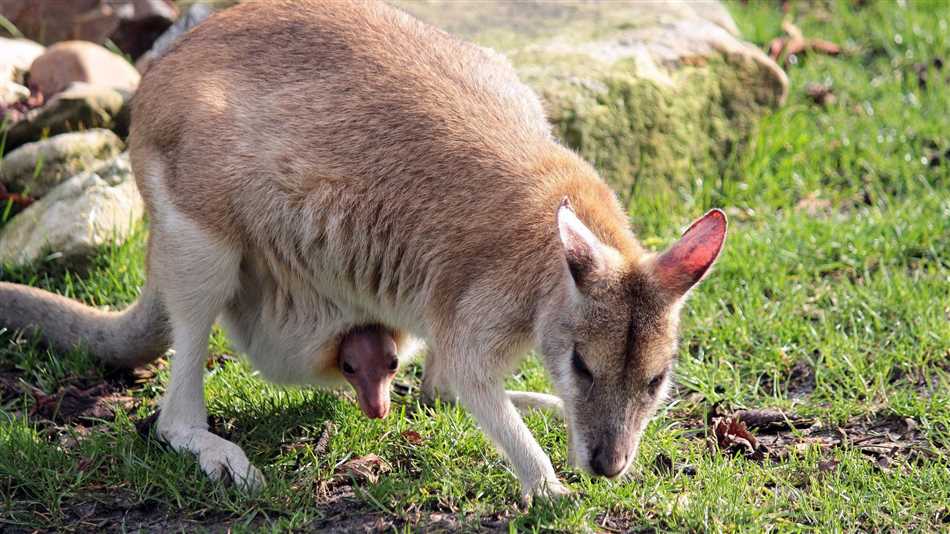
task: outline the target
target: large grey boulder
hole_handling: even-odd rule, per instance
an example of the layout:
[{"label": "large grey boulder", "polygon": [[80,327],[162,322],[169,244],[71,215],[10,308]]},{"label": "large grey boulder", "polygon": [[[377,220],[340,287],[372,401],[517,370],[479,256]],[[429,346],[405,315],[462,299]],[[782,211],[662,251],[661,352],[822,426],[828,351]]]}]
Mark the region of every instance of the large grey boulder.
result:
[{"label": "large grey boulder", "polygon": [[29,111],[25,117],[9,125],[5,132],[0,129],[0,136],[6,135],[6,150],[10,150],[23,144],[39,139],[45,135],[56,135],[61,133],[80,131],[93,128],[106,128],[120,131],[127,126],[123,124],[124,110],[131,95],[116,89],[77,82],[51,99],[41,107]]},{"label": "large grey boulder", "polygon": [[666,2],[660,1],[639,2],[597,1],[566,3],[538,1],[514,2],[488,0],[475,2],[391,0],[393,4],[437,27],[507,55],[521,76],[543,98],[550,120],[560,138],[597,166],[608,181],[625,197],[646,182],[650,188],[675,188],[697,177],[719,175],[724,162],[745,144],[759,117],[783,103],[789,81],[780,67],[758,48],[741,40],[729,12],[717,1]]},{"label": "large grey boulder", "polygon": [[144,206],[132,175],[127,152],[95,170],[80,174],[71,178],[53,189],[45,196],[25,209],[0,229],[0,264],[20,265],[35,262],[51,252],[70,259],[87,256],[97,248],[110,242],[125,240],[143,216]]},{"label": "large grey boulder", "polygon": [[0,163],[0,182],[10,191],[26,193],[32,197],[43,197],[52,189],[72,176],[99,166],[104,162],[114,159],[122,150],[125,144],[111,131],[102,129],[94,129],[90,131],[61,134],[48,139],[26,144],[9,153]]}]

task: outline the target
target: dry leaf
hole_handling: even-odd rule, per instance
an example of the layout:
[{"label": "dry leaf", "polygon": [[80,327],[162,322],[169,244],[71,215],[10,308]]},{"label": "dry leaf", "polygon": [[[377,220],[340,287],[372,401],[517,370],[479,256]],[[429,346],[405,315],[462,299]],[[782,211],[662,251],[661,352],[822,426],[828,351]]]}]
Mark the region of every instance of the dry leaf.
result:
[{"label": "dry leaf", "polygon": [[423,443],[423,439],[421,435],[417,432],[413,430],[407,430],[402,433],[402,435],[406,440],[408,442],[413,445],[420,445]]},{"label": "dry leaf", "polygon": [[806,40],[808,49],[828,55],[838,55],[841,51],[840,47],[836,44],[827,40],[817,39]]},{"label": "dry leaf", "polygon": [[778,37],[769,42],[768,48],[770,57],[776,61],[783,57],[785,63],[789,63],[789,58],[811,51],[831,55],[838,55],[842,51],[837,44],[826,40],[805,38],[801,30],[791,22],[787,20],[782,23],[782,28],[788,37]]},{"label": "dry leaf", "polygon": [[321,455],[326,453],[329,447],[329,441],[336,429],[332,420],[325,421],[320,435],[314,448],[314,452]]},{"label": "dry leaf", "polygon": [[[32,197],[26,195],[15,193],[9,193],[4,184],[0,183],[0,203],[5,204],[10,201],[15,206],[21,209],[27,207],[35,201]],[[4,206],[0,205],[0,209]]]},{"label": "dry leaf", "polygon": [[367,455],[353,458],[343,464],[340,468],[340,474],[352,477],[359,480],[364,480],[372,484],[377,482],[380,474],[390,471],[392,469],[387,462],[378,456],[372,453]]},{"label": "dry leaf", "polygon": [[718,417],[713,419],[711,433],[719,450],[725,451],[731,454],[740,454],[757,461],[763,460],[768,454],[768,449],[764,444],[760,444],[756,438],[748,430],[745,424],[737,418],[731,417]]}]

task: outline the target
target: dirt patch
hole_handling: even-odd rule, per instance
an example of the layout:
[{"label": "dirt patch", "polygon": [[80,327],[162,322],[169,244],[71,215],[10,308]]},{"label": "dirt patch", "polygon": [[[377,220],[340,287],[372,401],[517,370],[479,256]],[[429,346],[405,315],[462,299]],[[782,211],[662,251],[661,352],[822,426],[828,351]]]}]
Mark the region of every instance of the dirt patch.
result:
[{"label": "dirt patch", "polygon": [[414,531],[435,532],[489,532],[508,531],[508,524],[516,512],[511,510],[499,511],[486,516],[478,516],[471,514],[458,514],[446,511],[422,508],[417,505],[411,505],[396,515],[384,514],[360,501],[357,493],[361,491],[359,487],[347,485],[337,485],[331,493],[321,498],[320,504],[325,516],[305,526],[304,530],[334,533],[395,531],[410,529]]},{"label": "dirt patch", "polygon": [[795,399],[799,399],[809,396],[815,389],[816,385],[815,370],[809,362],[800,359],[792,368],[786,382],[786,390],[790,398]]},{"label": "dirt patch", "polygon": [[854,448],[865,455],[880,468],[887,469],[896,461],[931,461],[941,455],[937,447],[928,441],[920,430],[918,422],[913,418],[879,414],[853,418],[842,425],[826,426],[819,421],[776,410],[743,410],[727,414],[722,412],[720,407],[714,405],[706,425],[706,438],[711,450],[720,453],[742,455],[757,461],[769,460],[782,462],[790,455],[816,447],[823,451],[839,448]]},{"label": "dirt patch", "polygon": [[14,403],[24,398],[29,400],[27,414],[30,419],[39,422],[48,422],[58,425],[78,425],[87,427],[106,421],[112,421],[120,410],[130,414],[138,408],[140,400],[129,395],[130,391],[153,377],[158,367],[153,365],[137,370],[108,371],[104,374],[94,373],[72,377],[63,382],[56,391],[49,393],[29,383],[19,370],[9,368],[0,370],[0,404]]},{"label": "dirt patch", "polygon": [[30,387],[35,403],[29,413],[30,417],[44,419],[60,424],[79,424],[84,425],[95,424],[102,420],[113,421],[118,410],[130,411],[138,405],[138,401],[132,397],[116,391],[107,382],[84,389],[74,386],[62,387],[56,394],[48,395],[37,388]]},{"label": "dirt patch", "polygon": [[[151,533],[204,531],[213,532],[230,532],[234,526],[250,527],[251,531],[266,529],[267,521],[259,517],[249,521],[224,512],[206,512],[184,517],[180,511],[167,509],[153,501],[139,501],[132,493],[122,490],[111,490],[107,493],[92,492],[80,501],[64,503],[62,524],[55,527],[16,526],[4,525],[2,531],[13,533],[60,532],[101,532],[106,533],[131,532]],[[44,524],[45,511],[33,510],[36,524]]]},{"label": "dirt patch", "polygon": [[345,485],[336,488],[332,493],[321,500],[321,508],[324,513],[323,517],[309,524],[306,529],[332,533],[390,531],[398,528],[398,519],[368,510],[366,506],[357,501],[352,487]]},{"label": "dirt patch", "polygon": [[741,455],[756,461],[761,461],[773,454],[769,447],[752,433],[750,429],[755,429],[763,434],[772,434],[810,427],[816,422],[812,419],[805,418],[778,410],[765,409],[741,410],[731,414],[722,413],[720,404],[716,404],[709,413],[707,425],[707,442],[711,450],[730,455]]}]

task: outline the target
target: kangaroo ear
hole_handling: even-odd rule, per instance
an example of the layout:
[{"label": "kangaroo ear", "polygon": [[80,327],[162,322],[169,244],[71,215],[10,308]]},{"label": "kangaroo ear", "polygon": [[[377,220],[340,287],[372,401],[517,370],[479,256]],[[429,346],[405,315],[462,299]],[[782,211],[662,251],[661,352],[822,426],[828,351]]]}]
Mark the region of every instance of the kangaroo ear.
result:
[{"label": "kangaroo ear", "polygon": [[653,268],[653,272],[662,286],[678,297],[684,295],[703,278],[718,257],[725,241],[727,230],[727,220],[725,215],[720,209],[713,209],[693,223],[684,233],[680,240],[656,258]]},{"label": "kangaroo ear", "polygon": [[602,267],[604,262],[601,243],[576,215],[568,199],[564,197],[558,209],[556,218],[560,238],[571,275],[577,285],[581,287],[585,278]]}]

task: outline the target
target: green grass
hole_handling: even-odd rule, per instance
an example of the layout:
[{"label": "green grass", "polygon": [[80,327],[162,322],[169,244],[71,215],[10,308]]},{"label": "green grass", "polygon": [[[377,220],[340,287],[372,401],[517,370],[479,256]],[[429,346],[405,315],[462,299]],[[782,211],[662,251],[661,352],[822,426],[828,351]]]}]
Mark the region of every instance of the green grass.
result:
[{"label": "green grass", "polygon": [[[809,55],[788,69],[791,83],[788,105],[764,120],[749,149],[730,164],[726,175],[698,177],[673,200],[640,191],[629,212],[640,237],[654,249],[672,242],[679,228],[711,206],[727,207],[732,217],[730,238],[715,273],[694,294],[685,313],[675,396],[648,429],[635,472],[626,483],[591,479],[567,467],[564,425],[545,414],[530,414],[528,423],[577,498],[525,509],[517,505],[518,485],[509,468],[462,410],[450,405],[421,406],[415,393],[397,399],[395,413],[382,422],[365,420],[351,401],[334,393],[269,386],[236,360],[216,366],[207,381],[207,397],[217,430],[240,444],[269,479],[267,489],[253,498],[205,479],[194,460],[137,435],[133,421],[149,415],[167,380],[167,368],[131,392],[144,406],[87,431],[26,417],[35,400],[24,393],[0,406],[0,526],[83,529],[97,519],[136,525],[155,517],[173,521],[170,528],[221,527],[250,530],[324,526],[323,521],[390,520],[398,530],[437,526],[531,530],[697,530],[946,531],[950,517],[950,158],[930,160],[950,149],[950,68],[930,69],[927,87],[920,86],[914,65],[950,57],[950,7],[943,2],[913,3],[907,8],[884,2],[860,8],[844,3],[794,7],[791,15],[806,34],[842,43],[845,53],[837,57]],[[816,418],[828,429],[896,417],[912,418],[931,455],[898,455],[884,468],[857,447],[792,446],[780,460],[760,463],[709,451],[699,422],[717,401],[728,408],[778,407]],[[134,299],[143,278],[144,230],[128,243],[103,250],[82,272],[67,271],[53,263],[0,271],[0,278],[54,290],[91,304],[120,306]],[[88,354],[51,354],[9,333],[0,336],[0,368],[19,372],[21,381],[50,393],[96,371]],[[779,35],[783,15],[774,1],[730,5],[743,34],[760,46]],[[381,456],[392,467],[375,483],[349,482],[338,468],[350,458],[371,453]],[[510,382],[515,388],[548,389],[539,365],[529,360]],[[832,86],[838,100],[827,109],[810,102],[803,88],[814,81]],[[802,395],[789,384],[790,375],[800,367],[813,370],[814,390]],[[422,370],[413,364],[400,379],[417,385]],[[227,352],[226,340],[218,334],[212,341],[213,353]],[[318,443],[328,421],[333,429],[325,446]],[[800,202],[826,201],[810,214]],[[414,445],[402,433],[417,431],[423,442]],[[819,467],[831,458],[838,462],[832,470]]]}]

